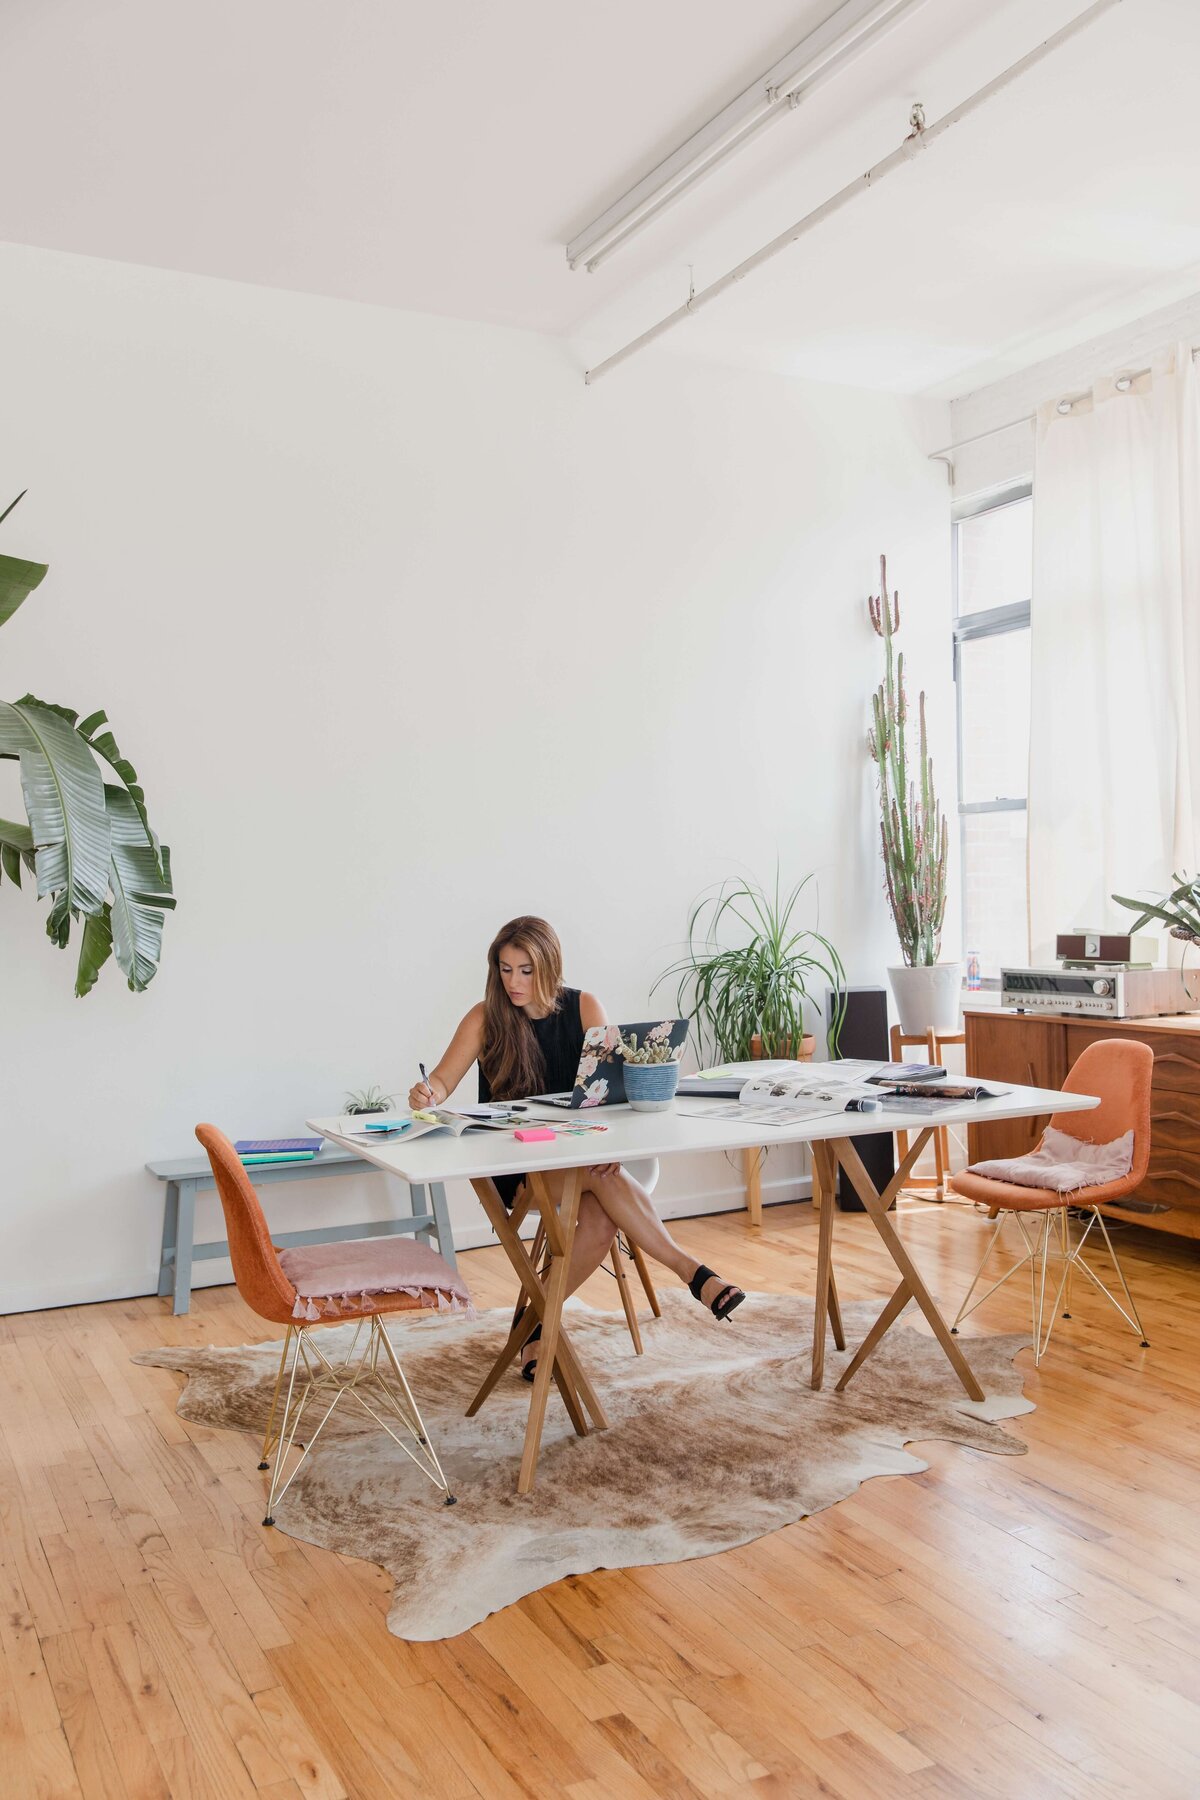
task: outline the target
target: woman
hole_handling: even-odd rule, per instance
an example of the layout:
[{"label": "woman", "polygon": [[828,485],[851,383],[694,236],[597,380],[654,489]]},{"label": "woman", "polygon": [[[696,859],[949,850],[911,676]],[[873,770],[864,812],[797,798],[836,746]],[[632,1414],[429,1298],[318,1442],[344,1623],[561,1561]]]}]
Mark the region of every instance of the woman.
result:
[{"label": "woman", "polygon": [[[587,1028],[608,1023],[603,1008],[593,995],[563,986],[561,944],[551,925],[538,918],[524,915],[501,927],[489,949],[485,998],[465,1015],[440,1063],[408,1095],[412,1109],[442,1104],[474,1062],[478,1062],[480,1101],[505,1100],[572,1088]],[[566,1289],[572,1293],[598,1268],[611,1249],[617,1229],[645,1253],[676,1273],[718,1320],[728,1318],[746,1295],[682,1250],[658,1218],[645,1191],[615,1162],[586,1171]],[[523,1185],[524,1175],[495,1177],[495,1186],[510,1211]],[[526,1342],[521,1370],[526,1379],[533,1380],[540,1324]],[[562,1189],[562,1172],[549,1172],[546,1179],[557,1199]]]}]

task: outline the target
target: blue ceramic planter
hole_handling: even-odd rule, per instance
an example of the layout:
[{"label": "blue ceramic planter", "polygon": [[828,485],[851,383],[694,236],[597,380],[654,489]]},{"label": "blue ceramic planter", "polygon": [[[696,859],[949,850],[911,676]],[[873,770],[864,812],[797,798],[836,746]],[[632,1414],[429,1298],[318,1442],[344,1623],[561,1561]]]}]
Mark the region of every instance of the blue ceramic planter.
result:
[{"label": "blue ceramic planter", "polygon": [[660,1111],[669,1109],[675,1096],[679,1074],[679,1062],[643,1065],[624,1062],[624,1080],[626,1097],[634,1111]]}]

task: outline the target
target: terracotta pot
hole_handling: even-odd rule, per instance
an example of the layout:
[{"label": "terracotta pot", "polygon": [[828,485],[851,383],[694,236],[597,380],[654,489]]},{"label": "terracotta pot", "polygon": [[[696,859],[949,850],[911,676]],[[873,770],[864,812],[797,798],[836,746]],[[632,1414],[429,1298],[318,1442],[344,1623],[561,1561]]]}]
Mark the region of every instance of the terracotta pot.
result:
[{"label": "terracotta pot", "polygon": [[[779,1053],[781,1058],[787,1060],[807,1061],[812,1059],[815,1048],[815,1035],[805,1033],[797,1056],[793,1056],[790,1039],[785,1039]],[[751,1057],[755,1060],[762,1060],[764,1056],[760,1034],[753,1034],[751,1041]]]}]

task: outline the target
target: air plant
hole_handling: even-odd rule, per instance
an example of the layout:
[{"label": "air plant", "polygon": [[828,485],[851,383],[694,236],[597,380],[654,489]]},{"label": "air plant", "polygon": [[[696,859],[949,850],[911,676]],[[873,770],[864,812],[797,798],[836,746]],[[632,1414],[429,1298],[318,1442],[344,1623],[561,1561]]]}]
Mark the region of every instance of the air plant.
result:
[{"label": "air plant", "polygon": [[868,748],[878,771],[885,887],[905,963],[911,966],[929,966],[938,960],[946,902],[946,879],[949,831],[935,794],[932,761],[928,751],[924,691],[919,696],[919,745],[916,772],[910,772],[906,735],[907,713],[903,651],[896,655],[892,644],[900,625],[899,594],[887,595],[885,556],[880,556],[881,593],[868,599],[872,627],[885,643],[885,677],[872,699],[873,726],[868,733]]},{"label": "air plant", "polygon": [[373,1085],[363,1090],[350,1092],[346,1098],[345,1110],[348,1115],[353,1115],[386,1112],[395,1104],[394,1096],[384,1094]]}]

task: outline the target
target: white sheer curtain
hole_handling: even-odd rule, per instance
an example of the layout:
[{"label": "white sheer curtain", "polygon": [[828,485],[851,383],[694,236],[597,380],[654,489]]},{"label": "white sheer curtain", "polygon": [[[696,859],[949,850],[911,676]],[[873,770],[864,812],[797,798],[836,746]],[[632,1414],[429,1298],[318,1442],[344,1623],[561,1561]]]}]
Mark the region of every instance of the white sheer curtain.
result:
[{"label": "white sheer curtain", "polygon": [[1132,919],[1110,896],[1167,888],[1174,869],[1197,870],[1200,776],[1200,385],[1189,346],[1183,345],[1122,393],[1109,379],[1062,416],[1052,403],[1039,412],[1035,468],[1030,769],[1028,794],[1030,934],[1034,966],[1053,963],[1055,933],[1077,926],[1124,929]]}]

